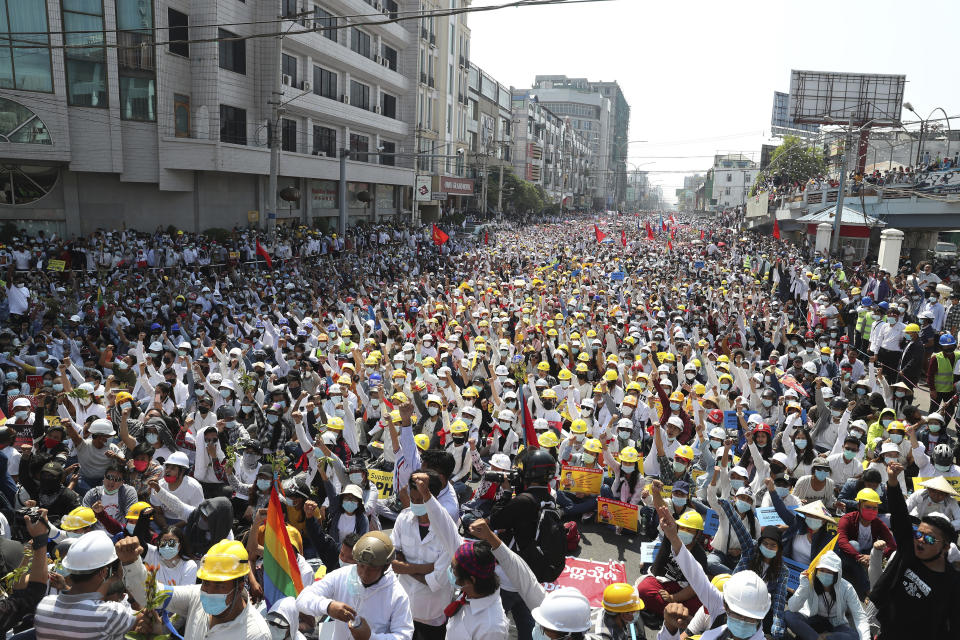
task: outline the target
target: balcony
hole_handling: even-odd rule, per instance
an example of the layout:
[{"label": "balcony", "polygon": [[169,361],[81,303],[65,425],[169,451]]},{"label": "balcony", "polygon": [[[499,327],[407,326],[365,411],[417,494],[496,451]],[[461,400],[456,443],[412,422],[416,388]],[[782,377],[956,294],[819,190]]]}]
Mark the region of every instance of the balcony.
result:
[{"label": "balcony", "polygon": [[432,33],[431,33],[429,38],[429,42],[431,46],[435,47],[436,45],[436,34]]},{"label": "balcony", "polygon": [[424,41],[429,40],[429,31],[425,28],[421,27],[420,34],[421,39],[426,40]]},{"label": "balcony", "polygon": [[427,75],[425,72],[421,72],[420,75],[420,83],[423,84],[427,84]]},{"label": "balcony", "polygon": [[460,55],[459,58],[459,66],[462,68],[466,66],[465,59],[463,55]]},{"label": "balcony", "polygon": [[435,83],[435,78],[434,76],[430,76],[427,83],[429,87],[434,88],[435,88],[436,84]]}]

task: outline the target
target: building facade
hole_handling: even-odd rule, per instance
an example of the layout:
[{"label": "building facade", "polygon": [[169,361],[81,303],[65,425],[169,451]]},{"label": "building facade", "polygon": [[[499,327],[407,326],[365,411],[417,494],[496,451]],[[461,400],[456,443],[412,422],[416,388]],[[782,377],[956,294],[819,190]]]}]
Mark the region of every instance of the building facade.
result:
[{"label": "building facade", "polygon": [[[21,227],[72,234],[121,225],[150,230],[160,224],[193,230],[249,224],[307,224],[334,230],[338,214],[339,154],[347,149],[347,204],[350,223],[403,214],[413,180],[413,161],[402,154],[414,108],[417,67],[407,54],[416,40],[402,23],[374,23],[417,5],[409,2],[361,0],[258,0],[200,3],[178,0],[7,0],[3,5],[8,33],[35,32],[29,47],[16,47],[17,39],[6,38],[6,56],[0,56],[0,201],[0,220],[13,220]],[[276,135],[281,147],[277,189],[285,195],[275,211],[269,211],[270,143]]]},{"label": "building facade", "polygon": [[711,207],[716,210],[722,210],[745,205],[751,187],[760,171],[755,162],[743,154],[722,154],[715,156],[712,171],[712,188]]},{"label": "building facade", "polygon": [[472,209],[490,214],[502,212],[502,194],[498,189],[491,199],[489,179],[495,175],[496,184],[500,182],[500,172],[512,167],[512,96],[510,88],[502,84],[471,62],[469,74],[468,109],[467,129],[468,133],[470,161],[467,174],[475,180],[475,198]]}]

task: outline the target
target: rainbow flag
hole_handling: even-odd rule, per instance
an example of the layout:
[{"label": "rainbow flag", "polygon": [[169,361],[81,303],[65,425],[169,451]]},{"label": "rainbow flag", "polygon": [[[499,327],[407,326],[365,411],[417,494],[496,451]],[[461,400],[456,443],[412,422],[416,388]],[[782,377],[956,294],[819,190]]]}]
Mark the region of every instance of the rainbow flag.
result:
[{"label": "rainbow flag", "polygon": [[296,597],[303,589],[302,581],[294,550],[290,541],[275,481],[271,491],[264,534],[263,567],[263,592],[269,608],[277,601],[288,596]]}]

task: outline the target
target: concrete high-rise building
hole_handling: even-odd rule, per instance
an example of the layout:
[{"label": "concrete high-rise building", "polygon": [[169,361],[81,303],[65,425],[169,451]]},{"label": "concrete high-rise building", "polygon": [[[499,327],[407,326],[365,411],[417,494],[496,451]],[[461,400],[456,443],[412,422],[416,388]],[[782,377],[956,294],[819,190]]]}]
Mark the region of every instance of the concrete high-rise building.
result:
[{"label": "concrete high-rise building", "polygon": [[[416,112],[416,39],[403,23],[374,24],[419,6],[408,0],[257,0],[197,3],[184,0],[19,0],[0,3],[7,32],[32,32],[30,46],[1,32],[0,53],[0,217],[27,228],[76,234],[121,224],[151,230],[161,223],[194,230],[266,221],[269,212],[278,224],[308,224],[332,230],[338,218],[339,150],[350,150],[346,173],[349,222],[403,214],[413,180],[413,158],[402,153]],[[274,213],[269,211],[268,183],[273,135],[281,142],[278,189],[284,196]],[[279,120],[272,122],[272,107],[280,107]]]},{"label": "concrete high-rise building", "polygon": [[502,199],[491,193],[488,180],[492,176],[499,182],[500,171],[512,170],[512,98],[510,88],[503,85],[474,64],[470,62],[468,93],[467,126],[469,146],[469,153],[467,175],[476,181],[476,197],[471,209],[489,212],[502,210]]},{"label": "concrete high-rise building", "polygon": [[554,89],[571,89],[578,92],[598,94],[610,101],[609,122],[604,135],[607,140],[606,154],[607,159],[604,173],[602,194],[605,209],[623,206],[626,200],[627,164],[629,133],[630,107],[617,81],[591,81],[585,78],[569,78],[564,75],[537,75],[534,84],[535,90]]},{"label": "concrete high-rise building", "polygon": [[[712,170],[712,189],[711,206],[717,210],[722,210],[739,206],[745,205],[751,187],[760,171],[756,163],[744,154],[721,154],[715,155]],[[705,182],[709,182],[709,177],[705,177]]]}]

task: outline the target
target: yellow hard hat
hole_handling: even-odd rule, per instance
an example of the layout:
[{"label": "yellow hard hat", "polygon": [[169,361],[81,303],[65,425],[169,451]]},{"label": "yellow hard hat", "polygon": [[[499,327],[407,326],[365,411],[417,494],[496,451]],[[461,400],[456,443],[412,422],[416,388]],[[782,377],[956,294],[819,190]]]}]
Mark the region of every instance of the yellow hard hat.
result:
[{"label": "yellow hard hat", "polygon": [[692,448],[688,445],[682,445],[675,451],[674,457],[677,457],[692,461],[694,457],[694,452]]},{"label": "yellow hard hat", "polygon": [[120,391],[122,392],[117,393],[115,400],[116,404],[119,405],[124,402],[129,401],[133,402],[133,396],[129,393],[125,391]]},{"label": "yellow hard hat", "polygon": [[585,420],[581,419],[576,419],[578,420],[574,420],[571,426],[571,433],[587,433],[587,425]]},{"label": "yellow hard hat", "polygon": [[587,353],[583,352],[581,352],[577,357],[578,361],[583,362],[581,363],[586,363],[590,361],[590,357]]},{"label": "yellow hard hat", "polygon": [[857,502],[866,502],[879,505],[881,503],[881,499],[877,491],[868,488],[864,488],[857,493],[855,498]]},{"label": "yellow hard hat", "polygon": [[428,356],[421,361],[422,366],[426,367],[431,366],[435,366],[436,364],[436,360],[432,357]]},{"label": "yellow hard hat", "polygon": [[702,531],[704,527],[704,521],[701,515],[695,511],[689,510],[683,513],[677,520],[677,525],[683,527],[700,531]]},{"label": "yellow hard hat", "polygon": [[553,400],[557,399],[557,393],[552,389],[547,388],[542,394],[541,398],[545,400],[548,399],[553,399]]},{"label": "yellow hard hat", "polygon": [[637,590],[631,585],[626,583],[612,583],[604,589],[602,602],[604,610],[615,613],[626,613],[643,610],[645,604],[638,596]]},{"label": "yellow hard hat", "polygon": [[559,372],[558,377],[559,380],[572,380],[572,373],[568,369],[564,368]]},{"label": "yellow hard hat", "polygon": [[126,520],[133,522],[137,522],[143,510],[151,508],[150,502],[138,501],[129,508],[126,514]]},{"label": "yellow hard hat", "polygon": [[344,427],[344,423],[342,418],[338,416],[333,416],[328,419],[327,426],[328,429],[336,431],[343,431]]},{"label": "yellow hard hat", "polygon": [[428,450],[430,442],[429,438],[426,434],[422,434],[417,434],[414,438],[416,444],[419,449],[424,450]]},{"label": "yellow hard hat", "polygon": [[550,367],[548,362],[544,361],[540,361],[537,366],[537,369],[541,371],[549,371]]},{"label": "yellow hard hat", "polygon": [[241,542],[234,540],[222,540],[211,547],[201,561],[201,565],[197,572],[196,577],[201,580],[221,582],[232,580],[248,575],[250,571],[247,551]]},{"label": "yellow hard hat", "polygon": [[469,431],[469,428],[466,422],[461,419],[458,419],[453,422],[450,427],[451,433],[465,433]]},{"label": "yellow hard hat", "polygon": [[584,450],[594,453],[599,453],[602,451],[602,447],[601,443],[599,439],[592,438],[587,440],[584,444]]},{"label": "yellow hard hat", "polygon": [[675,391],[669,395],[669,400],[675,402],[680,402],[682,403],[685,399],[685,397],[681,391]]},{"label": "yellow hard hat", "polygon": [[723,573],[715,576],[711,581],[711,585],[715,588],[722,593],[724,586],[728,580],[732,577],[730,573]]},{"label": "yellow hard hat", "polygon": [[473,386],[467,386],[462,393],[463,398],[475,398],[479,397],[479,394],[477,388]]},{"label": "yellow hard hat", "polygon": [[579,362],[578,363],[575,368],[578,374],[579,373],[588,373],[589,369],[585,362]]},{"label": "yellow hard hat", "polygon": [[61,520],[60,528],[69,531],[76,531],[93,525],[97,523],[96,516],[92,508],[80,506],[74,509],[66,516]]},{"label": "yellow hard hat", "polygon": [[920,327],[915,323],[907,324],[904,330],[905,333],[920,333]]},{"label": "yellow hard hat", "polygon": [[400,378],[405,378],[407,374],[404,370],[400,369],[396,369],[392,371],[391,377],[395,379]]},{"label": "yellow hard hat", "polygon": [[638,461],[640,456],[637,450],[633,447],[626,447],[620,451],[618,458],[621,463],[634,463]]},{"label": "yellow hard hat", "polygon": [[728,356],[724,354],[725,355],[721,355],[717,358],[717,362],[729,363],[731,361],[730,360]]},{"label": "yellow hard hat", "polygon": [[552,430],[539,434],[538,439],[539,445],[544,448],[552,448],[559,445],[559,438]]},{"label": "yellow hard hat", "polygon": [[615,354],[609,354],[606,359],[607,364],[608,363],[619,363],[619,359],[617,355]]},{"label": "yellow hard hat", "polygon": [[886,428],[887,432],[892,431],[905,431],[905,426],[903,422],[894,420]]},{"label": "yellow hard hat", "polygon": [[394,409],[390,412],[390,416],[392,423],[397,424],[401,422],[402,418],[399,410]]},{"label": "yellow hard hat", "polygon": [[626,390],[629,391],[635,391],[642,392],[643,390],[639,383],[635,381],[628,383]]},{"label": "yellow hard hat", "polygon": [[609,382],[616,381],[619,377],[617,372],[609,368],[604,374],[604,379]]},{"label": "yellow hard hat", "polygon": [[626,395],[623,400],[623,404],[636,408],[637,404],[637,400],[636,396],[630,395]]}]

